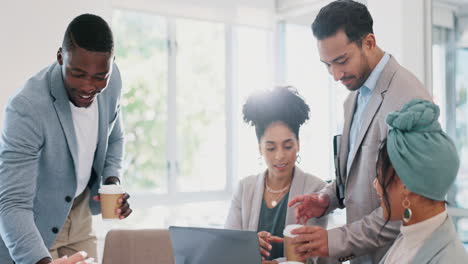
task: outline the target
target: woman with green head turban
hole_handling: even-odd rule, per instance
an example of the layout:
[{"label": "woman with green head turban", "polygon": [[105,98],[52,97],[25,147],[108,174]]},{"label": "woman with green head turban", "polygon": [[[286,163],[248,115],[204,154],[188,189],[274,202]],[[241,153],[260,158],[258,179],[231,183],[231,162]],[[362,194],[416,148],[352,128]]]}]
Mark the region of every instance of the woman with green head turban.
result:
[{"label": "woman with green head turban", "polygon": [[390,221],[402,220],[401,233],[380,263],[419,263],[468,263],[468,257],[458,237],[445,207],[445,197],[449,189],[454,182],[459,168],[459,160],[456,148],[452,141],[442,130],[438,121],[439,113],[438,106],[428,101],[417,99],[405,105],[401,110],[389,114],[386,121],[390,128],[386,142],[382,143],[377,162],[377,177],[374,181],[374,185],[381,200],[381,206],[383,210],[383,217]]}]

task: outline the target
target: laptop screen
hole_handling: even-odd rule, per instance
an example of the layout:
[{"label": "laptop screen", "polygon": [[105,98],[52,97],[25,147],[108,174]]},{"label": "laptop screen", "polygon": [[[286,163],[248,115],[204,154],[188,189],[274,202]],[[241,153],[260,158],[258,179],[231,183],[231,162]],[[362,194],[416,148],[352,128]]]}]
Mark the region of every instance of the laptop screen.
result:
[{"label": "laptop screen", "polygon": [[261,262],[257,233],[252,231],[247,231],[220,229],[185,227],[179,227],[171,226],[169,229],[174,252],[175,264],[240,264],[260,264]]}]

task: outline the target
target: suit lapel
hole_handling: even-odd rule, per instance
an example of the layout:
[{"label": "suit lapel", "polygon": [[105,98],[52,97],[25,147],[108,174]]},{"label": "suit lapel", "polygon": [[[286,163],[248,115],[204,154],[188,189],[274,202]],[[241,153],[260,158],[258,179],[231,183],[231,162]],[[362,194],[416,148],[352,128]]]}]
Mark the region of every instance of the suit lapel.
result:
[{"label": "suit lapel", "polygon": [[94,159],[93,164],[93,168],[99,175],[102,170],[103,161],[104,159],[105,147],[107,144],[107,132],[108,116],[106,112],[107,106],[103,96],[99,95],[97,97],[98,102],[99,120],[97,145]]},{"label": "suit lapel", "polygon": [[345,122],[344,124],[342,138],[341,138],[339,154],[340,176],[343,180],[346,176],[347,161],[349,153],[349,137],[352,121],[353,116],[355,111],[356,102],[358,93],[353,91],[349,96],[345,102],[344,107]]},{"label": "suit lapel", "polygon": [[69,104],[70,102],[64,86],[60,65],[56,63],[53,70],[51,77],[50,84],[52,97],[55,99],[54,103],[54,107],[60,122],[61,126],[66,138],[67,144],[73,160],[75,168],[77,164],[77,157],[78,153],[76,137],[70,106]]},{"label": "suit lapel", "polygon": [[[352,166],[356,156],[357,151],[359,150],[363,140],[382,103],[384,99],[385,94],[395,73],[399,66],[395,59],[391,56],[388,62],[385,66],[378,80],[374,89],[370,100],[365,109],[363,113],[363,120],[362,126],[357,137],[355,146],[350,155],[352,155],[352,159],[350,161]],[[348,119],[352,121],[352,116]],[[354,107],[356,104],[354,100]],[[349,129],[348,131],[348,138],[349,136]],[[346,172],[346,165],[344,169]],[[352,115],[355,113],[352,111]],[[350,129],[351,124],[349,124]]]},{"label": "suit lapel", "polygon": [[[296,166],[295,165],[294,171],[294,175],[291,183],[290,192],[289,190],[288,204],[295,197],[309,192],[305,191],[304,190],[306,183],[305,181],[306,179],[304,172],[301,169]],[[290,208],[288,207],[287,209],[285,225],[291,224],[295,224],[296,222],[294,208]]]},{"label": "suit lapel", "polygon": [[374,90],[370,100],[367,105],[363,113],[363,121],[362,126],[359,131],[354,149],[352,150],[350,154],[352,158],[350,162],[352,163],[354,160],[357,150],[359,149],[362,142],[366,133],[376,114],[383,100],[383,98],[380,92],[379,92],[378,89]]},{"label": "suit lapel", "polygon": [[251,206],[252,204],[252,210],[249,211],[253,213],[251,213],[250,218],[248,229],[252,231],[257,231],[258,227],[258,224],[261,208],[263,202],[264,188],[264,182],[266,171],[262,173],[261,173],[257,179],[256,182],[255,190],[252,201]]}]

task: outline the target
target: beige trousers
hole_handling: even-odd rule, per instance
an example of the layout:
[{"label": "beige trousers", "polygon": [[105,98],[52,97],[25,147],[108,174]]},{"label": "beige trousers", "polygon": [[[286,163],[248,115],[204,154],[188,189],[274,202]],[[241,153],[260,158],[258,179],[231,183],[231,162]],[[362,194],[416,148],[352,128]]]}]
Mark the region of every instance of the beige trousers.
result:
[{"label": "beige trousers", "polygon": [[85,251],[88,253],[88,257],[92,257],[97,259],[97,241],[96,237],[92,231],[92,215],[89,206],[90,192],[87,188],[83,193],[76,197],[73,203],[72,208],[60,232],[57,237],[55,242],[49,250],[50,253],[53,259],[56,259],[66,255],[70,256],[80,251]]}]

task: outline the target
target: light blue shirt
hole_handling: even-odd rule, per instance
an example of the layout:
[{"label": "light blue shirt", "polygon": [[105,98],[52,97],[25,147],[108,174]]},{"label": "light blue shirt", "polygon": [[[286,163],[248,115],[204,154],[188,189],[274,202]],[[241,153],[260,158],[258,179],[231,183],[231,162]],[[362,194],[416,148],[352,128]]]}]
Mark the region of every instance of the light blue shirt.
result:
[{"label": "light blue shirt", "polygon": [[362,126],[363,119],[362,118],[364,114],[367,105],[370,100],[372,93],[383,70],[390,58],[390,54],[386,53],[384,55],[371,73],[364,84],[359,88],[358,92],[357,105],[353,116],[352,123],[349,136],[349,153],[347,163],[347,174],[348,174],[353,156],[351,153],[353,153],[358,135]]}]

